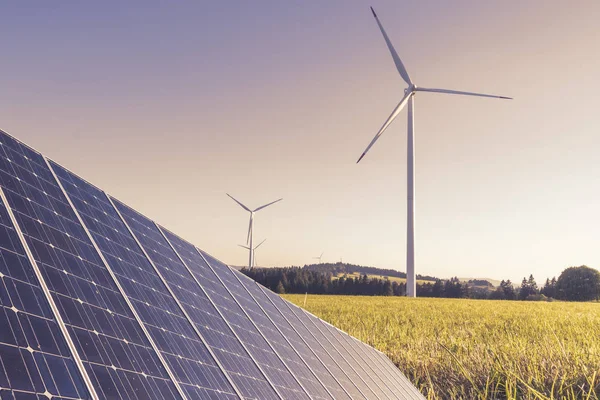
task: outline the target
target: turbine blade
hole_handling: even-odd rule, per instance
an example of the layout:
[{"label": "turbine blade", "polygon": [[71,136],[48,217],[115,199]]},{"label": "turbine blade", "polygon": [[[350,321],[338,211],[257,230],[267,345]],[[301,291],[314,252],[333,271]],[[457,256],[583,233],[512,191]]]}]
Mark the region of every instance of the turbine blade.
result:
[{"label": "turbine blade", "polygon": [[279,199],[274,201],[259,207],[252,211],[255,212],[256,212],[264,208],[280,201],[284,199],[282,198]]},{"label": "turbine blade", "polygon": [[323,251],[319,257],[319,259],[322,258],[322,257],[324,253]]},{"label": "turbine blade", "polygon": [[244,205],[233,197],[227,193],[226,192],[227,196],[228,196],[241,206],[241,207],[245,209],[246,211],[251,212],[251,210]]},{"label": "turbine blade", "polygon": [[413,95],[413,92],[408,92],[404,97],[398,104],[373,139],[362,154],[356,163],[359,163],[366,154],[383,133],[387,128],[393,121],[402,110],[408,101],[409,97]]},{"label": "turbine blade", "polygon": [[249,250],[249,247],[243,245],[239,245],[238,243],[238,246]]},{"label": "turbine blade", "polygon": [[376,14],[373,8],[371,6],[371,10],[374,16],[382,34],[390,52],[398,71],[403,79],[409,86],[413,84],[409,76],[407,71],[397,53],[392,44]]},{"label": "turbine blade", "polygon": [[474,96],[492,98],[504,99],[508,99],[512,100],[513,98],[504,96],[485,94],[477,93],[452,90],[442,89],[437,89],[417,87],[415,90],[418,91],[429,92],[449,94],[460,95]]},{"label": "turbine blade", "polygon": [[265,239],[257,245],[254,249],[255,250],[267,240]]}]

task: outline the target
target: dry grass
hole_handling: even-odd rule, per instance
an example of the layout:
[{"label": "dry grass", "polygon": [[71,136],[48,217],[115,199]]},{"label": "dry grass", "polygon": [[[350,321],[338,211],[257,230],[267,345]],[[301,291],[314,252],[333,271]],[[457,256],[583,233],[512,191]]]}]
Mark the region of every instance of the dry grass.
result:
[{"label": "dry grass", "polygon": [[[451,299],[412,299],[395,297],[325,296],[308,295],[306,309],[343,330],[386,353],[429,399],[600,399],[600,303],[522,302]],[[284,295],[287,299],[301,306],[304,302],[304,295]]]}]

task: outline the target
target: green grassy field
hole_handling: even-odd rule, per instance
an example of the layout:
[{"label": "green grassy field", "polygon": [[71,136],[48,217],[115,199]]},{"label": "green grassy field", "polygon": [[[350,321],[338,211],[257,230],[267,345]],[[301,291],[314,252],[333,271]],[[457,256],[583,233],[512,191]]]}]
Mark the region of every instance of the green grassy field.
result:
[{"label": "green grassy field", "polygon": [[[371,297],[308,295],[305,309],[387,354],[414,384],[430,399],[495,399],[499,398],[520,399],[600,399],[600,303],[526,302],[452,299],[411,299],[400,297]],[[303,307],[304,295],[283,295],[290,301]]]}]

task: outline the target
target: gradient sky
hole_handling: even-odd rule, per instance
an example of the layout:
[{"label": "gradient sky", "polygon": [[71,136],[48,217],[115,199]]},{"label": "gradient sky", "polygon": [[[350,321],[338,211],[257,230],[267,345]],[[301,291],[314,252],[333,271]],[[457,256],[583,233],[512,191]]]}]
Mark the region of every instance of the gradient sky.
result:
[{"label": "gradient sky", "polygon": [[[238,266],[247,262],[247,252],[235,245],[245,241],[248,214],[224,195],[227,191],[252,208],[283,196],[284,201],[256,214],[255,240],[268,239],[256,254],[258,265],[304,265],[324,251],[324,261],[338,261],[405,270],[406,212],[406,114],[405,110],[360,164],[354,163],[401,97],[405,88],[365,1],[338,1],[176,2],[97,2],[25,1],[1,3],[0,128],[13,135],[226,262]],[[520,279],[532,272],[539,282],[569,266],[585,264],[600,269],[600,123],[600,1],[377,1],[372,3],[416,85],[501,94],[515,97],[514,102],[421,93],[415,98],[416,160],[416,272],[443,277],[458,276]]]}]

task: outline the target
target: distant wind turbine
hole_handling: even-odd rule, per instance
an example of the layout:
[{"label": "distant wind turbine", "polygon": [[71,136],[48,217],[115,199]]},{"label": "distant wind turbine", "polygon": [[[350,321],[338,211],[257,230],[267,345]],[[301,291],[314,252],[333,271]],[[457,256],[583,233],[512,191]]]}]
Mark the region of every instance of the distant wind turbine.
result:
[{"label": "distant wind turbine", "polygon": [[318,259],[320,264],[321,262],[322,257],[324,253],[323,251],[320,256],[316,257],[313,257],[313,259]]},{"label": "distant wind turbine", "polygon": [[[252,210],[247,207],[239,201],[227,193],[226,194],[237,203],[244,209],[250,213],[249,226],[247,238],[247,243],[250,248],[253,248],[253,235],[254,213],[260,210],[280,201],[284,199],[281,198]],[[248,267],[251,268],[253,267],[253,251],[249,251],[249,260]]]},{"label": "distant wind turbine", "polygon": [[237,245],[243,248],[247,249],[252,253],[251,256],[253,264],[252,267],[255,267],[256,262],[255,259],[255,253],[256,249],[262,245],[266,240],[265,238],[263,241],[253,248],[243,245]]},{"label": "distant wind turbine", "polygon": [[372,7],[371,9],[393,59],[397,69],[402,78],[408,85],[404,92],[404,96],[398,104],[357,161],[360,162],[365,155],[398,115],[407,103],[408,105],[407,166],[407,260],[406,264],[407,280],[407,296],[412,297],[416,297],[416,287],[414,255],[414,114],[414,97],[417,92],[427,92],[495,98],[502,99],[512,99],[509,97],[443,89],[422,88],[415,85],[410,78],[408,73],[398,55]]}]

